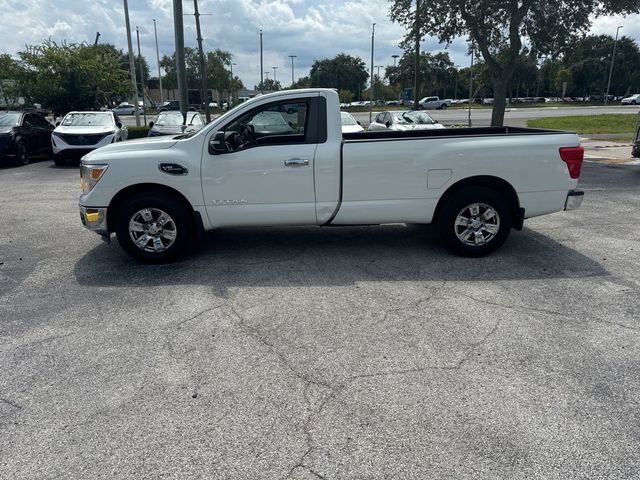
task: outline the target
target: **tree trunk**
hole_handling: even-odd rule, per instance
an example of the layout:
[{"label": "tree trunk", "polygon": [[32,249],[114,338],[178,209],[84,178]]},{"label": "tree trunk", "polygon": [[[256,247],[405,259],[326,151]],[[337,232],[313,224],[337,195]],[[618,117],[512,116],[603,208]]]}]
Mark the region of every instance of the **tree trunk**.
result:
[{"label": "tree trunk", "polygon": [[494,102],[492,111],[491,126],[503,126],[506,104],[506,94],[507,86],[504,80],[492,77],[492,81],[494,93]]}]

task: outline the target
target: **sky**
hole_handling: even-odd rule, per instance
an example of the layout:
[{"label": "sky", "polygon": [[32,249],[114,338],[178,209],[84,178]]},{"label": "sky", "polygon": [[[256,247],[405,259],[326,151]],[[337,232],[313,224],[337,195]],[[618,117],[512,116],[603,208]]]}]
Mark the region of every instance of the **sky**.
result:
[{"label": "sky", "polygon": [[[273,66],[277,67],[275,76],[285,86],[291,83],[291,60],[288,55],[294,55],[294,79],[307,75],[314,61],[332,57],[341,52],[360,57],[370,66],[372,24],[376,22],[375,31],[374,65],[393,65],[392,55],[403,53],[398,47],[405,29],[389,20],[389,0],[200,0],[201,26],[205,50],[221,49],[229,51],[233,56],[235,73],[249,89],[260,81],[259,30],[263,31],[264,70],[273,79]],[[14,56],[28,44],[38,44],[49,38],[57,42],[75,43],[86,42],[93,43],[97,31],[101,33],[100,42],[110,43],[125,50],[127,45],[123,2],[118,0],[0,0],[0,53],[8,53]],[[136,46],[135,26],[139,26],[141,49],[149,64],[152,76],[157,76],[157,67],[153,18],[157,24],[160,57],[174,52],[173,0],[128,0],[134,50]],[[606,17],[595,19],[591,33],[615,35],[617,25],[623,25],[620,34],[640,41],[640,13],[626,17]],[[185,46],[197,47],[192,0],[183,0]],[[467,43],[459,38],[446,48],[457,66],[468,66]],[[426,38],[420,47],[426,51],[434,52],[446,49],[436,39]]]}]

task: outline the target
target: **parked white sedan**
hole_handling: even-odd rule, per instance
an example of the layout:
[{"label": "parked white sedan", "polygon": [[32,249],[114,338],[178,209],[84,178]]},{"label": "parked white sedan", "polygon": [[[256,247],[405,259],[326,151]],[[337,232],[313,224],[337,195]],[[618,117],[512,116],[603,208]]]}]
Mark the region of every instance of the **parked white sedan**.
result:
[{"label": "parked white sedan", "polygon": [[621,100],[621,104],[624,105],[640,105],[640,94],[635,94]]},{"label": "parked white sedan", "polygon": [[[127,102],[123,102],[112,110],[116,115],[135,115],[135,105],[131,104]],[[141,104],[138,111],[142,114],[144,109]]]},{"label": "parked white sedan", "polygon": [[386,111],[378,114],[368,128],[369,131],[382,130],[392,130],[401,131],[414,130],[441,129],[445,127],[427,114],[421,111]]}]

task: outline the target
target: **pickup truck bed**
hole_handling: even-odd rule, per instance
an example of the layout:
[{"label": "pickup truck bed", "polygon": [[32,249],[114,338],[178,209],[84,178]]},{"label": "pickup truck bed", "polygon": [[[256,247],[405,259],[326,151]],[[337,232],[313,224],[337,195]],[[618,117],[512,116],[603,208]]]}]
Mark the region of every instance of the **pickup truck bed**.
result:
[{"label": "pickup truck bed", "polygon": [[408,131],[384,131],[342,134],[337,94],[333,90],[311,89],[280,92],[256,98],[225,114],[192,136],[132,141],[99,149],[82,159],[83,194],[80,198],[81,219],[87,228],[107,237],[114,231],[121,245],[133,256],[144,261],[170,261],[186,251],[196,229],[208,230],[230,226],[287,225],[343,225],[397,223],[437,223],[446,246],[459,255],[484,256],[502,245],[512,228],[520,229],[525,218],[579,206],[582,195],[575,191],[583,154],[576,133],[537,129],[502,127]]}]

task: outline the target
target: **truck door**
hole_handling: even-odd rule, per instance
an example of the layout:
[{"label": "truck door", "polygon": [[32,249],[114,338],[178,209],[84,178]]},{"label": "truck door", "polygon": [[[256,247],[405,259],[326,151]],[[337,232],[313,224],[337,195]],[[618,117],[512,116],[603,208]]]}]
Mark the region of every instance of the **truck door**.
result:
[{"label": "truck door", "polygon": [[232,119],[227,124],[212,132],[206,142],[202,163],[202,188],[207,211],[211,223],[216,226],[316,224],[314,177],[314,160],[318,139],[318,100],[317,95],[277,101],[261,105]]}]

